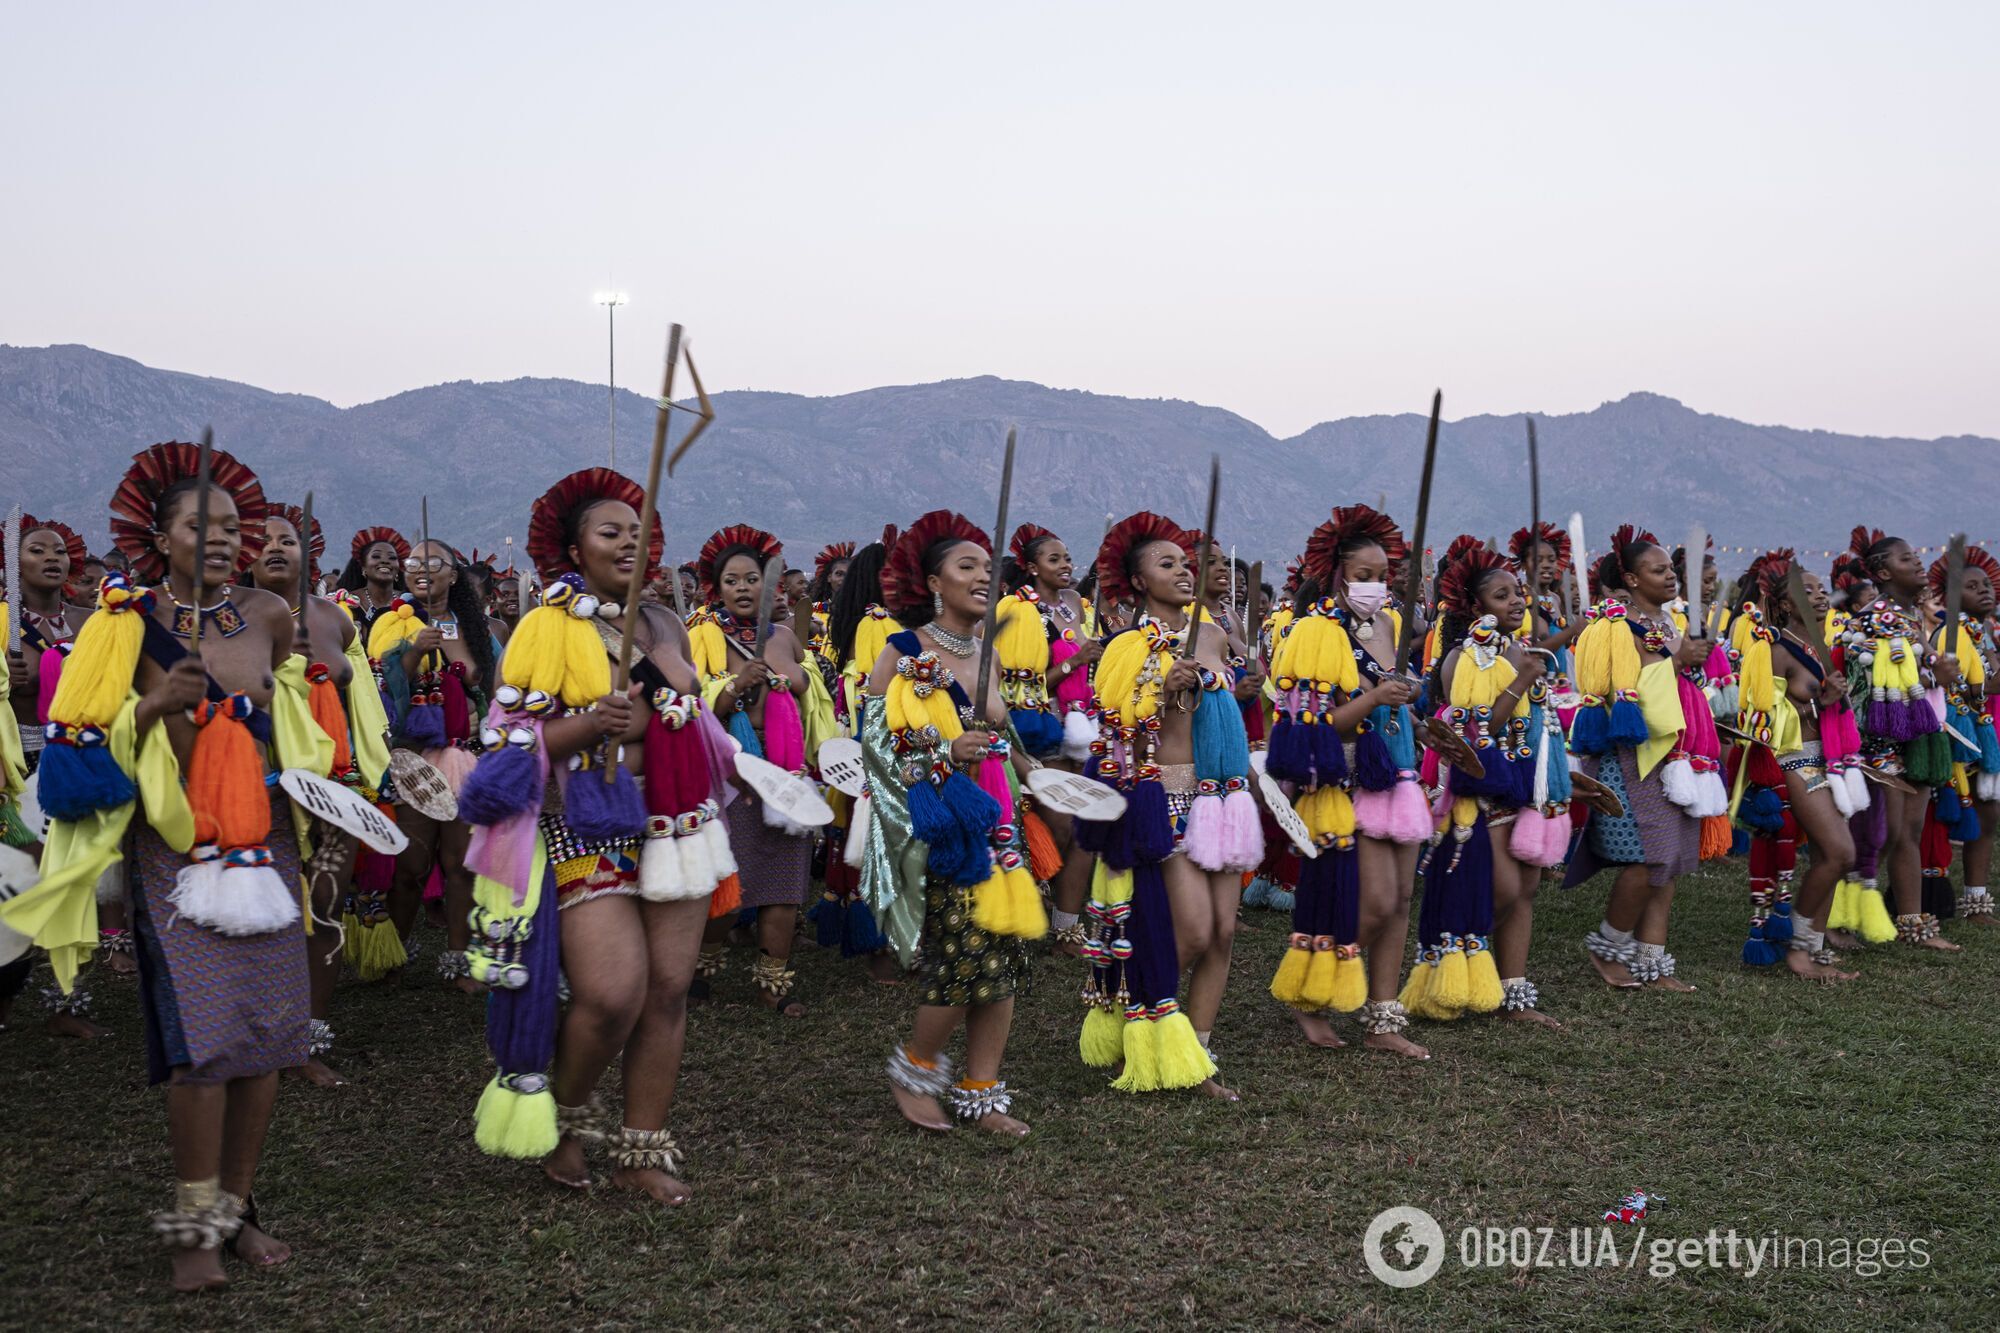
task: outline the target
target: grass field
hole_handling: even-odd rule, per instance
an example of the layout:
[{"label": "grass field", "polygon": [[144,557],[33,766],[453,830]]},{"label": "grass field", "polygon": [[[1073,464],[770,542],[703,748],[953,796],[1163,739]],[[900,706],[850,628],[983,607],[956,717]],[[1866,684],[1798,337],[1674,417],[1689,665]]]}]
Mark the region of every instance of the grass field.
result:
[{"label": "grass field", "polygon": [[[1415,1025],[1433,1062],[1305,1047],[1265,988],[1286,936],[1279,914],[1248,912],[1216,1043],[1239,1106],[1188,1095],[1130,1098],[1075,1060],[1077,964],[1043,961],[1017,1019],[1007,1072],[1034,1136],[1015,1146],[973,1132],[921,1138],[894,1115],[880,1067],[912,1004],[910,989],[873,987],[856,967],[802,948],[803,1021],[783,1022],[750,1004],[743,953],[713,1004],[696,1010],[674,1129],[690,1152],[694,1203],[666,1213],[606,1190],[580,1198],[545,1185],[535,1167],[483,1158],[470,1142],[469,1113],[486,1074],[477,1004],[412,973],[399,987],[343,988],[334,1013],[352,1086],[325,1092],[286,1082],[258,1191],[267,1226],[298,1248],[294,1263],[207,1298],[173,1298],[145,1215],[170,1197],[162,1099],[145,1086],[133,987],[98,970],[91,983],[117,1039],[86,1045],[47,1038],[27,1006],[0,1045],[1,1195],[0,1324],[16,1327],[751,1328],[925,1326],[947,1318],[1036,1327],[1992,1327],[1995,1271],[1993,1010],[2000,930],[1951,927],[1968,951],[1956,959],[1895,945],[1854,955],[1862,980],[1827,989],[1736,964],[1745,908],[1739,862],[1684,883],[1672,944],[1697,994],[1610,992],[1594,979],[1576,940],[1598,917],[1601,893],[1543,894],[1532,973],[1565,1034],[1485,1021]],[[1921,1240],[1929,1263],[1865,1277],[1847,1268],[1649,1273],[1649,1251],[1634,1269],[1467,1269],[1458,1262],[1461,1227],[1601,1227],[1601,1212],[1636,1187],[1667,1196],[1647,1222],[1648,1241],[1724,1233]],[[1444,1227],[1447,1262],[1426,1286],[1391,1290],[1364,1268],[1361,1238],[1372,1215],[1397,1203],[1426,1208]],[[1622,1258],[1638,1228],[1613,1228]]]}]

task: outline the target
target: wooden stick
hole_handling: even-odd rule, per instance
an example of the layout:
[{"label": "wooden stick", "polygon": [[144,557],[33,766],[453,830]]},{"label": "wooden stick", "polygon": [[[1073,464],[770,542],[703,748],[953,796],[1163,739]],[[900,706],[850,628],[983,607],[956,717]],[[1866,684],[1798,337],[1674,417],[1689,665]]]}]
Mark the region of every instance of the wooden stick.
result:
[{"label": "wooden stick", "polygon": [[[641,611],[641,599],[648,570],[653,520],[659,493],[671,413],[670,408],[675,372],[681,357],[682,325],[675,323],[670,325],[668,346],[639,520],[639,550],[628,585],[614,681],[614,693],[622,694],[629,688],[632,664],[631,653]],[[609,742],[607,738],[607,762],[602,766],[606,785],[614,781],[616,766],[608,761]],[[697,435],[705,422],[693,431]]]},{"label": "wooden stick", "polygon": [[202,625],[202,605],[205,587],[206,543],[208,532],[208,491],[211,479],[213,435],[212,427],[205,427],[200,446],[197,475],[196,560],[193,593],[195,609],[190,636],[190,652],[198,655]]},{"label": "wooden stick", "polygon": [[1189,629],[1179,657],[1183,660],[1193,660],[1201,622],[1201,612],[1206,603],[1206,564],[1213,547],[1218,505],[1220,467],[1218,454],[1212,454],[1209,487],[1202,541],[1197,554],[1194,578],[1195,600],[1189,612]]}]

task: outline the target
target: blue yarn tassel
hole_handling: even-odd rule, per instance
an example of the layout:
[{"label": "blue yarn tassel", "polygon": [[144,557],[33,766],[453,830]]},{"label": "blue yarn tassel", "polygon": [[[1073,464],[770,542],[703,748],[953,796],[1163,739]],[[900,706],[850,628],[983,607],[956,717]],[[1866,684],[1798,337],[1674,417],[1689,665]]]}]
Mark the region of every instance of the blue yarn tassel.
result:
[{"label": "blue yarn tassel", "polygon": [[964,842],[952,813],[935,784],[927,780],[920,780],[908,788],[908,806],[911,818],[913,836],[929,846],[928,864],[931,872],[955,882],[967,854]]},{"label": "blue yarn tassel", "polygon": [[1321,786],[1336,785],[1348,777],[1348,768],[1341,736],[1337,728],[1329,723],[1321,723],[1310,728],[1315,785]]},{"label": "blue yarn tassel", "polygon": [[883,950],[887,944],[874,915],[866,902],[857,897],[846,902],[845,919],[845,933],[841,943],[843,957],[856,957],[870,955]]},{"label": "blue yarn tassel", "polygon": [[744,712],[739,710],[730,714],[727,723],[727,728],[732,737],[737,740],[745,752],[760,758],[765,758],[764,747],[749,716]]},{"label": "blue yarn tassel", "polygon": [[1156,780],[1138,782],[1129,794],[1126,824],[1131,836],[1131,849],[1135,864],[1159,863],[1173,854],[1173,832],[1164,787]]},{"label": "blue yarn tassel", "polygon": [[1012,722],[1022,744],[1030,755],[1042,757],[1059,751],[1063,737],[1062,721],[1052,714],[1038,709],[1011,709]]},{"label": "blue yarn tassel", "polygon": [[840,899],[823,896],[807,911],[807,921],[815,927],[815,943],[822,948],[831,948],[838,944],[844,935],[845,923],[843,919],[845,911],[844,903]]},{"label": "blue yarn tassel", "polygon": [[1610,711],[1603,706],[1586,706],[1578,709],[1573,718],[1570,735],[1570,749],[1579,756],[1600,756],[1610,751]]},{"label": "blue yarn tassel", "polygon": [[446,738],[443,708],[438,704],[423,704],[410,707],[403,720],[401,736],[420,749],[442,748],[446,743]]},{"label": "blue yarn tassel", "polygon": [[1357,737],[1353,773],[1356,784],[1366,791],[1377,792],[1392,789],[1398,778],[1398,767],[1380,727],[1371,725]]},{"label": "blue yarn tassel", "polygon": [[1313,728],[1289,715],[1280,714],[1274,723],[1267,750],[1267,773],[1275,780],[1304,784],[1310,782],[1312,774],[1312,747],[1309,732]]},{"label": "blue yarn tassel", "polygon": [[1979,729],[1972,712],[1955,703],[1951,708],[1953,728],[1967,739],[1962,741],[1955,735],[1950,738],[1951,753],[1955,763],[1972,765],[1980,761],[1982,752],[1977,743],[1967,744],[1977,737]]},{"label": "blue yarn tassel", "polygon": [[954,771],[941,786],[939,793],[943,805],[958,831],[958,837],[963,847],[962,860],[951,877],[954,883],[968,887],[980,884],[990,877],[992,869],[991,848],[988,835],[998,821],[1000,812],[997,802],[964,773]]},{"label": "blue yarn tassel", "polygon": [[472,825],[492,825],[541,806],[545,783],[539,762],[526,748],[516,745],[504,744],[483,754],[463,785],[458,800],[459,818]]},{"label": "blue yarn tassel", "polygon": [[2000,773],[2000,731],[1990,725],[1980,725],[1974,733],[1979,743],[1980,753],[1978,768],[1980,772],[1989,774]]},{"label": "blue yarn tassel", "polygon": [[620,764],[609,783],[604,781],[601,770],[584,770],[573,773],[564,790],[564,820],[578,837],[586,841],[621,840],[643,836],[648,821],[643,798],[630,772]]},{"label": "blue yarn tassel", "polygon": [[1189,724],[1194,771],[1197,778],[1219,778],[1224,776],[1225,751],[1228,747],[1228,718],[1223,714],[1233,711],[1240,731],[1240,712],[1235,710],[1233,698],[1220,691],[1202,691]]},{"label": "blue yarn tassel", "polygon": [[1778,835],[1783,829],[1783,804],[1777,792],[1770,788],[1755,788],[1744,797],[1739,810],[1739,822],[1756,832]]},{"label": "blue yarn tassel", "polygon": [[1627,699],[1614,700],[1610,710],[1608,740],[1614,746],[1639,746],[1649,739],[1649,732],[1642,708],[1637,702]]},{"label": "blue yarn tassel", "polygon": [[1765,923],[1753,921],[1742,950],[1742,961],[1746,966],[1767,967],[1779,962],[1779,950],[1766,940]]},{"label": "blue yarn tassel", "polygon": [[132,781],[117,764],[106,745],[81,746],[51,743],[45,747],[39,768],[39,799],[44,812],[55,819],[74,822],[99,811],[117,808],[133,801],[138,793]]},{"label": "blue yarn tassel", "polygon": [[1774,905],[1770,914],[1764,924],[1763,937],[1774,945],[1788,942],[1793,938],[1794,930],[1791,904],[1787,901],[1780,901]]}]

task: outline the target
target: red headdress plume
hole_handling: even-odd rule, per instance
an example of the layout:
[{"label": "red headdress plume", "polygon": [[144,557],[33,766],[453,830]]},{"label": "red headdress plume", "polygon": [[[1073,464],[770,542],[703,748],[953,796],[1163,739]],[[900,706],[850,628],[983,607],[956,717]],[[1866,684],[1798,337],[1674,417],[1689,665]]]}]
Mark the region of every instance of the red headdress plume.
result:
[{"label": "red headdress plume", "polygon": [[924,514],[891,542],[881,575],[882,604],[893,615],[903,615],[931,601],[921,561],[924,553],[941,540],[970,541],[991,554],[992,547],[987,535],[962,514],[940,509]]},{"label": "red headdress plume", "polygon": [[305,533],[305,516],[301,507],[288,504],[274,503],[269,506],[265,519],[278,518],[289,523],[301,535],[301,539],[306,545],[309,562],[309,578],[316,583],[319,577],[321,562],[325,552],[325,542],[322,527],[316,516],[313,520],[310,534]]},{"label": "red headdress plume", "polygon": [[1304,556],[1300,555],[1292,558],[1287,564],[1283,592],[1286,597],[1296,596],[1304,575],[1303,568]]},{"label": "red headdress plume", "polygon": [[1118,522],[1106,533],[1095,561],[1098,578],[1099,600],[1106,605],[1130,601],[1134,593],[1125,564],[1132,553],[1142,546],[1159,541],[1172,541],[1191,555],[1196,546],[1188,533],[1170,520],[1149,511],[1139,511]]},{"label": "red headdress plume", "polygon": [[1833,561],[1830,578],[1833,589],[1837,592],[1846,593],[1858,583],[1872,581],[1872,577],[1868,572],[1860,556],[1851,550],[1839,553]]},{"label": "red headdress plume", "polygon": [[884,525],[883,531],[879,542],[884,547],[885,553],[895,545],[900,531],[892,522]]},{"label": "red headdress plume", "polygon": [[[164,577],[167,562],[154,543],[157,501],[173,484],[198,476],[200,445],[186,442],[166,442],[136,453],[112,500],[111,531],[115,545],[129,558],[134,574],[141,581],[152,582]],[[241,541],[237,572],[246,569],[263,546],[263,522],[268,506],[256,475],[223,449],[211,452],[211,483],[233,499],[240,525]]]},{"label": "red headdress plume", "polygon": [[1027,553],[1031,544],[1044,539],[1053,538],[1057,535],[1047,529],[1033,523],[1024,523],[1017,528],[1010,539],[1008,551],[1015,561],[1025,565],[1028,559]]},{"label": "red headdress plume", "polygon": [[[527,555],[545,580],[577,572],[569,553],[570,538],[565,529],[565,521],[580,506],[612,499],[626,504],[637,513],[644,504],[644,490],[629,478],[610,469],[593,467],[568,474],[542,495],[532,505],[527,540]],[[650,578],[658,567],[663,549],[663,534],[658,513],[654,513],[646,552],[646,574]]]},{"label": "red headdress plume", "polygon": [[409,557],[411,548],[409,542],[393,528],[378,525],[361,529],[355,533],[350,546],[350,558],[358,562],[369,547],[379,543],[386,543],[395,551],[398,562]]},{"label": "red headdress plume", "polygon": [[1537,535],[1532,538],[1528,528],[1524,527],[1516,531],[1509,540],[1508,551],[1517,562],[1524,562],[1531,544],[1543,544],[1556,554],[1559,563],[1567,563],[1570,558],[1570,540],[1567,532],[1553,523],[1541,522],[1537,530]]},{"label": "red headdress plume", "polygon": [[710,603],[718,599],[720,568],[725,553],[735,548],[744,548],[753,553],[761,565],[782,556],[782,545],[772,534],[744,524],[737,524],[725,528],[712,535],[701,549],[696,562],[696,570],[704,599]]},{"label": "red headdress plume", "polygon": [[[40,519],[23,513],[19,531],[23,540],[28,534],[38,531],[54,532],[62,542],[70,563],[70,584],[81,577],[83,564],[89,557],[84,541],[76,531],[60,521]],[[0,551],[0,569],[4,569],[14,553],[10,551]]]},{"label": "red headdress plume", "polygon": [[1453,539],[1437,562],[1437,568],[1440,572],[1460,559],[1470,551],[1483,549],[1484,544],[1480,539],[1470,534],[1461,534]]},{"label": "red headdress plume", "polygon": [[856,544],[851,541],[842,541],[829,544],[820,551],[815,558],[814,567],[815,580],[822,577],[831,565],[842,560],[851,560],[856,550]]},{"label": "red headdress plume", "polygon": [[1381,546],[1387,558],[1391,582],[1410,552],[1401,530],[1387,516],[1366,505],[1354,505],[1333,509],[1330,520],[1317,527],[1309,540],[1304,557],[1304,571],[1323,591],[1330,592],[1335,580],[1335,556],[1341,546],[1354,538],[1364,538]]},{"label": "red headdress plume", "polygon": [[1789,576],[1796,554],[1794,548],[1786,547],[1764,552],[1753,560],[1743,575],[1742,582],[1753,584],[1764,601],[1768,602],[1775,597],[1787,594]]},{"label": "red headdress plume", "polygon": [[1871,546],[1886,539],[1887,535],[1879,528],[1872,529],[1862,525],[1857,525],[1851,530],[1849,552],[1859,560],[1865,561],[1866,553]]},{"label": "red headdress plume", "polygon": [[[1512,559],[1475,541],[1472,545],[1463,549],[1454,557],[1447,551],[1448,563],[1441,563],[1438,578],[1438,594],[1440,602],[1449,612],[1468,617],[1480,615],[1477,603],[1477,590],[1484,576],[1491,571],[1503,571],[1512,576],[1516,570]],[[1514,627],[1505,625],[1510,633]]]},{"label": "red headdress plume", "polygon": [[[1965,555],[1965,567],[1969,570],[1976,569],[1984,573],[1996,587],[2000,589],[2000,561],[1979,546],[1967,544]],[[1946,586],[1948,556],[1942,556],[1928,568],[1928,582],[1933,594],[1941,596]],[[23,533],[28,530],[24,521]]]}]

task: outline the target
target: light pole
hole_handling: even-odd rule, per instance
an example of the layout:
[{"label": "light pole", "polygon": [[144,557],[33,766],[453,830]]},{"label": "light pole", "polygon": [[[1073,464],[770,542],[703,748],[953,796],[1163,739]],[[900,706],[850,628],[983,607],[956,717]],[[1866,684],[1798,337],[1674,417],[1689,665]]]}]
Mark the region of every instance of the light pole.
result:
[{"label": "light pole", "polygon": [[626,293],[615,291],[600,291],[594,297],[595,303],[607,308],[609,425],[610,445],[610,467],[615,470],[616,466],[615,340],[615,310],[630,301]]}]

